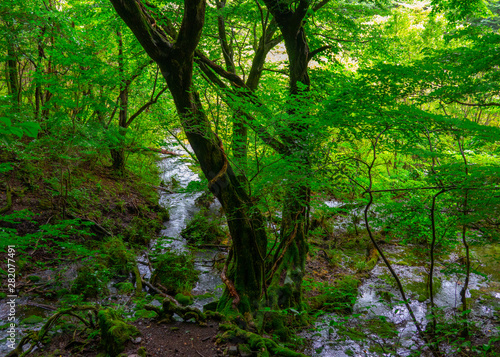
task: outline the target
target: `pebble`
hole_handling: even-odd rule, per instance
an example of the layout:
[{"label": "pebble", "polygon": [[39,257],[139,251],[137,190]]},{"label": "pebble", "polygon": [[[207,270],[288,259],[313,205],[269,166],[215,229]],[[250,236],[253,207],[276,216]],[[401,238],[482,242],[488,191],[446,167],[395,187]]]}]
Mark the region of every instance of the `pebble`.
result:
[{"label": "pebble", "polygon": [[228,354],[234,356],[238,355],[238,350],[237,346],[229,346],[228,350]]},{"label": "pebble", "polygon": [[132,341],[134,344],[138,344],[141,343],[142,339],[141,337],[137,337],[137,338],[132,339]]}]

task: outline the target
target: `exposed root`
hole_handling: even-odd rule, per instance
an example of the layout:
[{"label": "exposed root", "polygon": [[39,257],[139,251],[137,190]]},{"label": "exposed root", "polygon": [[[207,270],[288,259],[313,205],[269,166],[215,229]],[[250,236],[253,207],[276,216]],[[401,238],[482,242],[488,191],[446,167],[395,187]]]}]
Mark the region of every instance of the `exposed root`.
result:
[{"label": "exposed root", "polygon": [[262,357],[278,356],[285,357],[306,357],[306,355],[291,350],[285,347],[279,346],[276,342],[271,339],[263,337],[259,335],[242,329],[232,324],[222,324],[218,327],[225,331],[220,338],[222,340],[230,340],[236,338],[238,338],[246,340],[253,351],[257,351],[257,356]]},{"label": "exposed root", "polygon": [[[58,319],[64,315],[69,315],[77,318],[83,322],[87,326],[95,326],[90,315],[89,322],[74,312],[81,311],[92,311],[95,315],[98,309],[94,306],[86,305],[81,306],[75,306],[61,310],[51,316],[39,331],[31,331],[25,336],[21,340],[15,349],[10,352],[6,357],[24,357],[31,353],[35,346],[41,342]],[[31,344],[25,351],[23,347],[27,344]]]},{"label": "exposed root", "polygon": [[181,306],[179,302],[173,297],[169,295],[166,293],[166,289],[160,285],[161,289],[152,285],[152,284],[141,278],[142,283],[152,290],[152,291],[168,300],[177,306]]},{"label": "exposed root", "polygon": [[206,326],[206,320],[209,318],[213,318],[218,320],[222,320],[223,316],[216,312],[212,312],[202,313],[199,309],[190,307],[183,307],[175,304],[174,302],[167,298],[168,299],[164,299],[162,307],[155,306],[151,305],[146,305],[145,308],[147,310],[156,312],[159,316],[159,320],[166,323],[171,322],[174,313],[181,317],[181,318],[185,320],[194,319],[199,325]]}]

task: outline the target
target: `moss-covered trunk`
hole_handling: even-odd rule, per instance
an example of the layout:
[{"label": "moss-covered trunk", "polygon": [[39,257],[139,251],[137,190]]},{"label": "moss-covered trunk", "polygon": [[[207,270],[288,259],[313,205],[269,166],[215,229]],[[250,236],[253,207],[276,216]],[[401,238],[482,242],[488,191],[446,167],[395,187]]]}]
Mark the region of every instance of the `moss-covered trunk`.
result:
[{"label": "moss-covered trunk", "polygon": [[303,24],[303,20],[309,7],[309,2],[302,2],[293,10],[281,4],[275,0],[265,0],[266,4],[273,15],[282,33],[289,60],[289,73],[290,77],[289,88],[290,98],[289,121],[287,125],[287,129],[283,135],[283,141],[288,143],[287,158],[291,164],[290,175],[292,181],[287,189],[284,203],[280,245],[274,257],[273,265],[268,274],[270,303],[272,307],[286,308],[291,307],[300,307],[302,302],[301,294],[307,251],[308,216],[310,195],[310,190],[307,182],[310,173],[309,144],[306,139],[308,127],[306,118],[308,105],[300,106],[300,102],[306,100],[310,85],[310,81],[307,70],[309,59],[309,49]]},{"label": "moss-covered trunk", "polygon": [[155,25],[151,15],[140,3],[133,0],[110,0],[118,13],[130,28],[151,58],[158,64],[174,100],[184,130],[192,148],[209,183],[209,188],[219,200],[225,212],[233,243],[234,258],[227,275],[228,279],[227,292],[218,309],[224,309],[235,306],[240,312],[253,311],[263,292],[264,275],[262,258],[266,253],[267,241],[262,218],[240,181],[229,164],[224,148],[220,139],[211,129],[210,123],[204,112],[199,98],[192,85],[193,55],[200,38],[204,20],[205,4],[204,0],[185,0],[184,15],[175,43],[171,42],[166,34]]}]

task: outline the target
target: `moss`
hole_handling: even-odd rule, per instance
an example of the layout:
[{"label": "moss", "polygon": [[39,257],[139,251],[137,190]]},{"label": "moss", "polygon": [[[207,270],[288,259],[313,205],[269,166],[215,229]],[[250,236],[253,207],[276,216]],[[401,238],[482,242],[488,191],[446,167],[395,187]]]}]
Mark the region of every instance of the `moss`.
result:
[{"label": "moss", "polygon": [[209,217],[209,209],[201,209],[187,224],[185,228],[182,230],[181,235],[191,243],[196,244],[202,244],[209,243],[213,244],[220,243],[226,236],[224,232],[220,227],[220,222]]},{"label": "moss", "polygon": [[71,288],[71,293],[83,296],[85,298],[96,297],[104,295],[107,291],[107,284],[109,281],[109,272],[106,267],[95,263],[93,264],[85,265],[78,269],[77,276]]},{"label": "moss", "polygon": [[254,333],[241,329],[235,325],[227,324],[222,324],[218,327],[225,332],[219,336],[219,341],[228,341],[236,339],[242,339],[248,343],[249,347],[252,351],[259,351],[257,356],[266,357],[271,356],[294,357],[306,357],[303,354],[293,351],[288,348],[279,345],[271,339],[266,338]]},{"label": "moss", "polygon": [[143,309],[141,309],[135,311],[135,318],[154,318],[157,316],[158,316],[156,312]]},{"label": "moss", "polygon": [[27,279],[30,281],[35,283],[40,281],[41,278],[35,275],[30,275],[32,276],[28,276]]},{"label": "moss", "polygon": [[203,311],[217,311],[217,309],[218,301],[214,301],[209,303],[208,303],[203,306]]},{"label": "moss", "polygon": [[169,294],[174,295],[178,293],[189,293],[193,288],[195,283],[198,279],[198,273],[195,269],[193,259],[185,254],[176,254],[173,252],[168,251],[158,257],[156,261],[153,263],[155,270],[152,275],[151,280],[153,284],[160,284],[166,288]]},{"label": "moss", "polygon": [[370,332],[375,334],[382,338],[393,338],[397,337],[398,333],[395,324],[382,318],[375,318],[367,321],[367,327]]},{"label": "moss", "polygon": [[163,228],[163,218],[159,218],[153,219],[142,217],[137,216],[133,217],[124,234],[124,238],[132,244],[143,246],[148,245],[150,241],[156,237],[158,232]]},{"label": "moss", "polygon": [[26,324],[36,324],[40,323],[44,320],[42,317],[34,315],[32,315],[22,320],[21,323]]},{"label": "moss", "polygon": [[101,247],[102,257],[106,265],[116,272],[122,275],[128,275],[129,271],[130,273],[136,265],[135,261],[135,257],[132,251],[125,244],[120,236],[116,236],[108,239]]},{"label": "moss", "polygon": [[376,293],[380,298],[388,302],[392,301],[391,300],[394,296],[394,294],[388,291],[382,290],[377,290]]},{"label": "moss", "polygon": [[207,315],[195,308],[178,306],[171,300],[165,297],[161,307],[150,305],[146,305],[145,309],[156,312],[159,316],[160,322],[170,323],[172,320],[173,315],[176,314],[186,321],[192,319],[196,321],[201,325],[206,325]]},{"label": "moss", "polygon": [[145,357],[147,356],[147,352],[145,347],[140,347],[137,352],[137,354],[141,357]]},{"label": "moss", "polygon": [[[405,290],[409,291],[416,297],[419,302],[423,302],[429,299],[430,295],[429,286],[427,282],[410,282],[405,284],[404,283]],[[442,283],[441,279],[434,277],[433,282],[433,292],[434,294],[438,293],[441,289]]]},{"label": "moss", "polygon": [[188,295],[185,295],[181,293],[179,293],[175,295],[175,299],[183,306],[191,305],[193,302],[193,297]]},{"label": "moss", "polygon": [[312,298],[310,304],[311,308],[315,310],[346,312],[352,312],[352,309],[356,301],[358,292],[358,288],[360,281],[351,276],[347,275],[336,281],[335,281],[333,285],[327,284],[317,284],[316,288],[319,290],[320,294]]},{"label": "moss", "polygon": [[134,287],[132,283],[128,282],[124,282],[116,284],[116,287],[120,293],[124,294],[128,294],[134,291]]},{"label": "moss", "polygon": [[119,355],[124,349],[124,343],[133,336],[139,335],[139,331],[134,326],[127,324],[121,320],[118,314],[115,310],[109,308],[104,310],[99,311],[98,315],[99,325],[101,332],[101,343],[108,354],[112,357]]},{"label": "moss", "polygon": [[277,337],[280,341],[285,342],[290,340],[292,334],[289,328],[284,324],[289,321],[286,316],[278,312],[273,312],[267,315],[269,320],[266,325],[265,330],[270,332]]}]

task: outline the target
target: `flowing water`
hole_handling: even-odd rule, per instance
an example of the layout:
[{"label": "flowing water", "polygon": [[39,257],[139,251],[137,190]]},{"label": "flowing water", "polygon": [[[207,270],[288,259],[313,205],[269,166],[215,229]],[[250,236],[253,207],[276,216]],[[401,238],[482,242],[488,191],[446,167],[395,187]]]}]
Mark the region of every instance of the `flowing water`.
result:
[{"label": "flowing water", "polygon": [[[305,351],[307,355],[318,357],[370,356],[408,356],[416,350],[425,351],[422,341],[417,334],[417,330],[405,305],[401,303],[400,294],[388,269],[380,259],[376,266],[358,288],[358,297],[353,309],[353,315],[348,317],[338,315],[334,313],[326,314],[319,318],[313,329],[304,332],[299,335],[312,341],[311,349]],[[500,308],[500,277],[498,261],[500,250],[499,245],[489,245],[473,249],[474,265],[480,273],[471,273],[466,296],[473,301],[469,319],[487,336],[498,336],[498,318],[494,312]],[[411,301],[410,305],[418,321],[425,330],[430,303],[426,291],[426,280],[427,272],[423,266],[412,266],[405,261],[406,257],[414,256],[413,250],[418,247],[386,245],[383,249],[400,279]],[[440,314],[450,321],[458,316],[457,312],[461,304],[460,292],[465,277],[455,274],[445,274],[444,269],[459,258],[455,253],[437,264],[434,271],[434,301]],[[338,231],[345,231],[351,220],[349,216],[362,214],[358,209],[341,218],[334,228]],[[326,207],[337,208],[343,206],[337,201],[326,201]],[[446,355],[453,356],[453,352],[445,351]]]},{"label": "flowing water", "polygon": [[[366,356],[407,356],[413,350],[422,348],[422,343],[406,308],[399,300],[399,293],[392,282],[392,278],[383,262],[379,262],[359,287],[357,301],[354,307],[354,317],[346,318],[333,314],[328,314],[321,317],[314,327],[313,331],[305,331],[300,335],[311,341],[311,348],[305,353],[311,356],[325,357]],[[179,235],[188,220],[198,211],[195,202],[200,193],[171,193],[161,192],[160,204],[170,209],[170,221],[166,222],[161,235],[170,239],[163,247],[182,252],[188,250],[186,241]],[[407,288],[412,299],[411,306],[418,321],[425,327],[429,300],[412,290],[425,286],[425,278],[426,272],[423,267],[416,267],[405,264],[402,258],[411,254],[412,247],[388,246],[384,248],[394,263],[394,268]],[[471,297],[471,291],[481,291],[485,293],[474,306],[471,313],[472,319],[484,333],[491,334],[495,331],[494,318],[494,305],[500,305],[500,291],[494,288],[496,283],[478,274],[471,274],[467,296]],[[195,300],[194,306],[200,308],[222,293],[222,282],[210,263],[216,258],[218,252],[213,250],[195,252],[196,267],[200,272],[200,278],[193,292],[194,296],[209,293],[215,293],[213,297]],[[460,303],[460,293],[462,281],[439,272],[450,261],[442,261],[443,265],[436,268],[435,280],[440,283],[435,288],[435,304],[442,308],[440,312],[449,318],[453,317]],[[164,157],[160,163],[161,177],[164,182],[171,182],[173,177],[183,189],[192,181],[200,180],[185,161],[185,156]],[[335,229],[344,232],[355,217],[361,216],[363,209],[356,207],[349,212],[345,219],[339,221]],[[488,253],[497,253],[496,247],[487,247],[483,251],[477,250],[478,255],[484,256]],[[342,208],[342,203],[338,201],[326,201],[326,206],[330,208]],[[493,274],[492,279],[500,280],[495,274],[499,269],[491,269]],[[363,220],[358,219],[359,228],[363,229]],[[141,273],[150,274],[145,266]],[[186,155],[186,151],[178,150],[179,153]]]},{"label": "flowing water", "polygon": [[[181,235],[181,231],[185,228],[187,222],[200,210],[194,202],[203,192],[188,192],[187,187],[191,182],[200,181],[199,176],[191,170],[189,154],[185,149],[176,147],[175,151],[179,156],[164,156],[158,164],[162,182],[166,184],[171,184],[173,193],[166,190],[159,190],[160,198],[158,203],[169,210],[170,219],[164,223],[165,228],[160,233],[161,248],[181,253],[190,251],[186,241]],[[222,282],[217,271],[213,267],[213,262],[222,254],[216,249],[198,249],[194,252],[195,260],[195,267],[199,272],[199,279],[192,292],[195,298],[193,306],[199,308],[219,297],[222,293]],[[152,275],[148,265],[139,264],[140,273],[148,278]],[[221,205],[216,201],[209,208],[212,215],[216,216]],[[156,250],[158,241],[153,241],[149,250]],[[146,260],[148,252],[139,257],[140,262]],[[174,146],[174,141],[169,142]],[[199,298],[196,296],[204,296]]]},{"label": "flowing water", "polygon": [[[416,333],[416,329],[405,307],[398,301],[399,293],[393,284],[387,268],[380,261],[359,287],[357,301],[354,307],[354,314],[348,318],[331,313],[320,317],[312,330],[299,334],[310,341],[311,347],[305,354],[320,357],[369,356],[407,356],[413,350],[422,348],[422,343]],[[159,163],[163,183],[173,183],[173,193],[160,190],[160,204],[170,210],[170,220],[165,223],[159,239],[152,242],[148,250],[138,257],[138,261],[147,261],[149,252],[156,249],[188,252],[189,248],[186,241],[180,234],[182,230],[199,209],[194,202],[202,193],[185,191],[191,181],[200,181],[199,176],[191,170],[187,152],[183,149],[176,148],[177,156],[164,156]],[[477,298],[471,312],[471,318],[486,335],[495,333],[495,308],[500,307],[500,271],[497,258],[500,254],[499,245],[492,245],[473,249],[473,254],[485,263],[478,269],[488,277],[472,273],[467,296]],[[419,322],[425,327],[429,301],[411,289],[425,285],[425,268],[406,265],[402,257],[411,254],[412,247],[384,247],[394,264],[394,268],[409,291],[412,299],[411,306]],[[202,297],[195,299],[193,306],[200,308],[205,304],[218,298],[222,293],[222,283],[218,273],[213,267],[213,260],[225,258],[217,249],[195,250],[195,268],[200,271],[199,280],[193,290],[193,295]],[[436,288],[435,303],[448,318],[454,316],[460,303],[460,292],[463,279],[458,279],[441,273],[439,265],[436,269],[436,281],[440,282]],[[361,215],[361,210],[358,206],[334,227],[339,231],[345,231],[352,222],[352,218]],[[7,352],[5,341],[6,329],[0,329],[0,356]],[[147,264],[138,264],[141,275],[148,279],[152,273]],[[0,304],[0,320],[5,321],[8,314],[5,304]],[[328,201],[324,204],[330,208],[341,208],[343,203],[337,201]],[[215,202],[210,208],[215,216],[220,207]],[[25,317],[31,311],[27,310],[19,316],[16,322]],[[457,257],[452,256],[442,262],[443,266]],[[43,311],[37,311],[37,315],[44,315]],[[22,299],[18,299],[18,303],[22,306]],[[482,295],[475,294],[481,290]],[[362,230],[362,220],[359,224]]]}]

